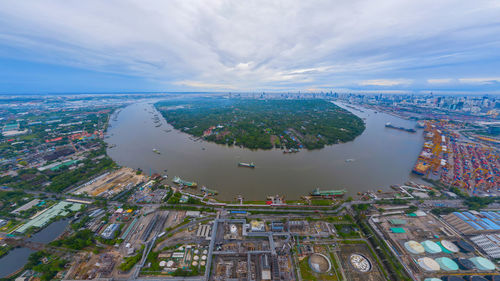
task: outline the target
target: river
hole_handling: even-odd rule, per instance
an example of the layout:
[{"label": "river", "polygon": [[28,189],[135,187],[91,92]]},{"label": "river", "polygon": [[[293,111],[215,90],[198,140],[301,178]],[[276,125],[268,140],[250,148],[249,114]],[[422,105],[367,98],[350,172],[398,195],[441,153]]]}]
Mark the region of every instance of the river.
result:
[{"label": "river", "polygon": [[[267,195],[283,194],[287,199],[297,199],[317,187],[324,189],[347,189],[349,196],[361,191],[382,189],[387,191],[391,185],[404,183],[412,178],[411,171],[424,142],[421,129],[415,134],[384,127],[386,122],[405,127],[415,127],[415,122],[364,108],[356,110],[337,104],[366,120],[366,130],[352,142],[328,146],[320,150],[308,151],[304,150],[294,154],[284,154],[279,150],[252,150],[236,147],[229,147],[203,141],[195,141],[188,135],[172,128],[159,114],[162,123],[162,127],[156,127],[152,120],[153,113],[157,113],[151,103],[138,103],[128,106],[120,111],[116,119],[111,120],[106,140],[113,147],[108,149],[108,153],[118,164],[134,168],[140,168],[146,173],[167,173],[171,180],[175,175],[219,191],[218,198],[222,200],[233,200],[237,195],[241,195],[247,200],[264,200]],[[256,169],[237,167],[238,162],[255,162]],[[162,154],[153,153],[152,148],[158,149]]]},{"label": "river", "polygon": [[[15,272],[25,265],[31,253],[36,252],[32,250],[27,248],[15,248],[9,252],[6,256],[0,258],[0,278],[3,278]],[[31,236],[28,240],[41,243],[47,243],[52,241],[61,235],[65,229],[69,222],[69,219],[64,219],[52,223],[40,231]]]}]

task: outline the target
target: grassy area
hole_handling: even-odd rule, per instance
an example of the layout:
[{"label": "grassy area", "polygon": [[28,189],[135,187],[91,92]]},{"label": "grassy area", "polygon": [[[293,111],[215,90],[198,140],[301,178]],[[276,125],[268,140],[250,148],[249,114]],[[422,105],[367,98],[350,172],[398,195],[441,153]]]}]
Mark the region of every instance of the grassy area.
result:
[{"label": "grassy area", "polygon": [[[386,277],[390,277],[391,280],[412,280],[407,275],[403,267],[392,253],[386,244],[377,237],[377,236],[365,221],[360,221],[359,224],[366,237],[369,237],[369,240],[375,248],[377,253],[383,261],[380,263],[384,265],[384,267],[381,266],[383,272]],[[377,262],[379,262],[377,255],[373,252],[371,246],[369,251],[372,251],[372,255],[377,258]],[[390,274],[388,276],[387,270]]]},{"label": "grassy area", "polygon": [[345,239],[346,238],[359,238],[360,236],[358,232],[354,229],[358,227],[356,225],[342,224],[336,224],[334,225],[339,236]]},{"label": "grassy area", "polygon": [[141,260],[143,254],[144,246],[145,245],[143,245],[136,255],[129,257],[124,258],[124,261],[119,265],[119,269],[124,272],[126,272],[130,270],[135,264]]},{"label": "grassy area", "polygon": [[332,270],[329,272],[325,274],[320,274],[313,271],[310,267],[308,262],[308,258],[307,257],[299,261],[298,265],[300,269],[301,277],[302,275],[302,280],[313,281],[337,281],[338,279],[336,275]]},{"label": "grassy area", "polygon": [[7,254],[12,248],[13,247],[6,245],[8,246],[0,246],[0,257],[1,257]]},{"label": "grassy area", "polygon": [[327,199],[313,199],[315,200],[311,200],[311,205],[316,206],[329,206],[333,204],[334,202],[334,201]]}]

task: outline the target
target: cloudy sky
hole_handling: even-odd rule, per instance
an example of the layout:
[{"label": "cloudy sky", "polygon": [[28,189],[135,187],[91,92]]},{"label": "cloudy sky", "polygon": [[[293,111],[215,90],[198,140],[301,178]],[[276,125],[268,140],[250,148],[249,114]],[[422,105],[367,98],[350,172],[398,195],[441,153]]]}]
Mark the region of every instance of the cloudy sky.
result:
[{"label": "cloudy sky", "polygon": [[2,0],[0,6],[0,93],[163,91],[276,91],[311,90],[395,91],[500,92],[500,1],[464,0],[376,0],[323,1],[309,0],[261,1],[121,0],[112,1],[72,0],[48,1],[26,0]]}]

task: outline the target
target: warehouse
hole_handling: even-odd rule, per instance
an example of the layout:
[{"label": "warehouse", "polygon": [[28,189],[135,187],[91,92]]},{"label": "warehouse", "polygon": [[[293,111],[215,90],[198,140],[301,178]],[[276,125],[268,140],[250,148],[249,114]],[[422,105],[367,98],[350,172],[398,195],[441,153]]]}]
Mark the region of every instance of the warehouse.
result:
[{"label": "warehouse", "polygon": [[469,239],[473,242],[489,256],[492,258],[496,259],[500,258],[500,234],[489,234],[485,235],[481,235],[475,236]]},{"label": "warehouse", "polygon": [[462,233],[470,235],[477,234],[496,232],[500,231],[500,212],[492,212],[494,211],[484,212],[469,211],[467,212],[454,212],[448,215],[444,216],[445,220],[456,229]]}]

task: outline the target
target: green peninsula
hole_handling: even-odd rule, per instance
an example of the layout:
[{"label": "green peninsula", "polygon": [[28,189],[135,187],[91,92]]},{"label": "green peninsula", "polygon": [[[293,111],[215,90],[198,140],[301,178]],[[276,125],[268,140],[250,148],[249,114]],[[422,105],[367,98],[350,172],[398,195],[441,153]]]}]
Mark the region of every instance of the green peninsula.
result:
[{"label": "green peninsula", "polygon": [[245,99],[216,99],[198,98],[187,100],[174,100],[158,102],[155,106],[169,123],[176,129],[218,144],[234,145],[252,149],[291,148],[319,149],[332,144],[351,141],[366,129],[363,120],[349,112],[326,100],[317,99],[307,100],[283,100],[277,99],[267,100]]}]

